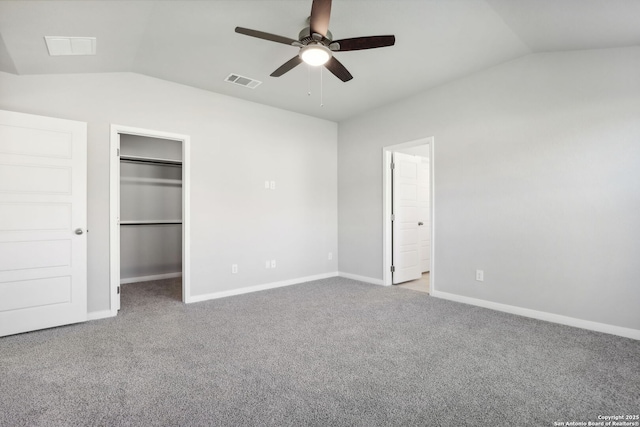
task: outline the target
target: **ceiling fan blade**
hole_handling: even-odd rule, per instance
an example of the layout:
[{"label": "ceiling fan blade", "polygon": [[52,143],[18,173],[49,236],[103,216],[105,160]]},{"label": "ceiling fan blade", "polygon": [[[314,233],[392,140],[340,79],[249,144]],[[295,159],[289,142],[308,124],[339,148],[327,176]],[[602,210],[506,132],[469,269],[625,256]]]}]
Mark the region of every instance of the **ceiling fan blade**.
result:
[{"label": "ceiling fan blade", "polygon": [[332,73],[337,77],[344,82],[350,81],[353,77],[349,72],[344,66],[343,64],[338,61],[335,57],[331,57],[327,63],[325,63],[325,67]]},{"label": "ceiling fan blade", "polygon": [[273,72],[270,76],[274,77],[278,77],[284,74],[294,68],[302,62],[302,59],[297,55],[285,63]]},{"label": "ceiling fan blade", "polygon": [[234,32],[241,34],[266,40],[289,45],[294,45],[294,43],[299,43],[299,41],[294,39],[289,38],[264,32],[245,28],[241,27],[236,27]]},{"label": "ceiling fan blade", "polygon": [[313,0],[310,18],[310,30],[311,34],[316,33],[326,37],[329,25],[332,0]]},{"label": "ceiling fan blade", "polygon": [[[349,51],[360,50],[392,46],[395,44],[395,35],[385,35],[383,36],[378,36],[360,37],[338,40],[331,42],[330,48],[336,51]],[[339,48],[333,49],[334,43],[339,45]]]}]

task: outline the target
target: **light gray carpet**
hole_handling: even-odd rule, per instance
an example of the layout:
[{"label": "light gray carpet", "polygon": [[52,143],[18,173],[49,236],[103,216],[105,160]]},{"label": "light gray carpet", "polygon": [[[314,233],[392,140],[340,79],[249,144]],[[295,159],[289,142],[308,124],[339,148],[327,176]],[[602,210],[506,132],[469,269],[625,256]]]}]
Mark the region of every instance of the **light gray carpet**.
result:
[{"label": "light gray carpet", "polygon": [[628,339],[543,322],[438,299],[411,290],[381,287],[338,278],[188,305],[181,304],[179,282],[164,281],[124,285],[121,313],[116,317],[0,339],[0,425],[5,426],[153,426],[263,426],[377,426],[400,425],[433,426],[552,426],[554,421],[596,421],[597,415],[638,414],[640,407],[640,342]]}]

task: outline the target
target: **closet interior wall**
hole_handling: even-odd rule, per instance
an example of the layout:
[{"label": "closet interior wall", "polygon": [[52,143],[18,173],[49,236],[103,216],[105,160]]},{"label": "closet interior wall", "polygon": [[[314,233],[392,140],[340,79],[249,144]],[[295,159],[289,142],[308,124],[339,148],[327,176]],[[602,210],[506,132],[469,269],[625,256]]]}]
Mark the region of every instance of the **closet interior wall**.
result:
[{"label": "closet interior wall", "polygon": [[180,276],[182,271],[182,142],[178,141],[132,135],[120,134],[120,261],[121,283],[128,283]]}]

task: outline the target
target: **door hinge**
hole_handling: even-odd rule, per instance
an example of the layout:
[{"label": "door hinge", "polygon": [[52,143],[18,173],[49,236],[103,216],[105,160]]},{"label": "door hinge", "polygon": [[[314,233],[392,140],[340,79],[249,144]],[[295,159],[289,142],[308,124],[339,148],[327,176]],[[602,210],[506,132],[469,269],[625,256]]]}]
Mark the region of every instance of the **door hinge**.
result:
[{"label": "door hinge", "polygon": [[395,266],[391,266],[391,271],[392,273],[395,272]]},{"label": "door hinge", "polygon": [[395,214],[391,214],[391,221],[395,221]]},{"label": "door hinge", "polygon": [[395,169],[395,164],[393,161],[390,165],[390,167],[392,170]]},{"label": "door hinge", "polygon": [[120,286],[117,286],[117,294],[120,294]]},{"label": "door hinge", "polygon": [[120,150],[121,149],[117,148],[117,156],[120,157]]}]

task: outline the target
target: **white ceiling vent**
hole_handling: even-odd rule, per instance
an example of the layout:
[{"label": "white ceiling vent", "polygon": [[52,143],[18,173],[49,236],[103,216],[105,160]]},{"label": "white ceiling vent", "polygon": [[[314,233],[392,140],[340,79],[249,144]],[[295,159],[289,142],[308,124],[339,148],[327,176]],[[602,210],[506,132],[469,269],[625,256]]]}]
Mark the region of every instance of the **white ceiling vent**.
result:
[{"label": "white ceiling vent", "polygon": [[96,55],[96,37],[67,37],[45,36],[45,39],[50,56],[75,55]]},{"label": "white ceiling vent", "polygon": [[242,86],[253,89],[262,83],[262,82],[246,77],[235,74],[230,74],[224,81]]}]

